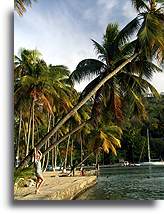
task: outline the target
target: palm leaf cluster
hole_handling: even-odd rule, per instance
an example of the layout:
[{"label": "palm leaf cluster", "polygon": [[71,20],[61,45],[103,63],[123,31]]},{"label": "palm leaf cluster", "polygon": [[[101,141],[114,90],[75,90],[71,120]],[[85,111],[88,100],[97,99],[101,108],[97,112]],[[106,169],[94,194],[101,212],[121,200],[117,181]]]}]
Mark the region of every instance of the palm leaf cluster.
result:
[{"label": "palm leaf cluster", "polygon": [[117,126],[113,124],[103,125],[105,124],[100,124],[96,129],[92,129],[89,135],[88,134],[88,139],[89,143],[88,144],[88,150],[91,150],[96,152],[97,153],[98,153],[103,150],[104,152],[109,153],[110,149],[112,153],[112,154],[116,156],[117,154],[116,150],[119,148],[121,148],[121,144],[122,130]]},{"label": "palm leaf cluster", "polygon": [[[14,101],[15,123],[16,127],[20,126],[20,135],[17,139],[17,141],[25,142],[22,145],[24,149],[21,150],[25,150],[27,155],[30,147],[31,149],[37,142],[42,135],[41,131],[45,133],[56,122],[67,112],[71,109],[79,96],[75,89],[74,90],[73,84],[69,79],[70,72],[66,66],[60,65],[55,66],[51,65],[47,65],[45,61],[41,58],[41,54],[36,50],[32,50],[22,49],[20,52],[20,56],[15,56],[14,65]],[[85,112],[82,108],[80,112],[75,114],[73,118],[75,126],[80,123],[83,118],[86,119],[88,118],[86,108]],[[58,135],[61,136],[69,131],[70,123],[68,123],[59,130]],[[32,146],[31,141],[34,141]],[[20,142],[17,142],[18,145]]]}]

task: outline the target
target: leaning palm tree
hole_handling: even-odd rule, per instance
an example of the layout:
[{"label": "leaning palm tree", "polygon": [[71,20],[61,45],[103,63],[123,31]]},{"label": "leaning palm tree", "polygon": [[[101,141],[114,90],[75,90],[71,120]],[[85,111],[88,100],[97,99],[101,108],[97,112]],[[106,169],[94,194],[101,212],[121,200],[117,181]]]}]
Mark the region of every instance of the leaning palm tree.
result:
[{"label": "leaning palm tree", "polygon": [[[97,90],[94,97],[94,101],[92,109],[92,118],[95,118],[95,122],[98,122],[98,114],[100,117],[102,105],[105,104],[107,111],[109,111],[112,117],[113,122],[120,122],[123,118],[123,106],[126,107],[123,103],[123,101],[128,99],[128,97],[131,97],[131,104],[134,103],[135,104],[137,100],[137,96],[145,95],[146,89],[150,89],[155,96],[159,94],[154,87],[147,81],[143,78],[151,79],[152,75],[154,71],[161,72],[162,70],[150,61],[143,57],[138,57],[122,69],[122,72],[113,77],[105,83],[102,87]],[[112,67],[117,67],[120,62],[124,57],[124,53],[126,52],[132,53],[135,47],[131,44],[136,44],[136,41],[131,42],[124,45],[120,45],[116,46],[117,43],[115,42],[118,38],[119,34],[118,25],[116,24],[109,24],[107,28],[104,36],[102,45],[98,44],[96,41],[92,40],[95,46],[96,50],[98,54],[98,59],[86,59],[80,62],[75,71],[71,75],[72,80],[80,82],[80,81],[91,78],[94,78],[86,87],[81,94],[80,100],[87,96],[87,95],[104,77],[108,75]]]},{"label": "leaning palm tree", "polygon": [[[152,60],[155,56],[161,64],[163,61],[164,39],[164,35],[163,28],[159,27],[163,25],[164,15],[162,9],[157,6],[153,8],[147,3],[145,8],[146,8],[144,13],[139,10],[138,16],[122,29],[119,34],[115,40],[116,44],[113,48],[117,48],[120,43],[124,44],[135,31],[137,31],[137,38],[135,43],[135,47],[134,51],[130,54],[125,52],[124,57],[118,57],[118,64],[116,63],[114,67],[110,67],[110,62],[105,66],[102,62],[101,64],[97,63],[97,67],[94,68],[96,73],[102,69],[107,68],[107,75],[101,79],[101,81],[97,83],[95,87],[76,105],[72,109],[72,110],[59,121],[54,128],[49,131],[38,143],[36,147],[41,148],[49,138],[57,132],[65,122],[83,106],[102,86],[110,79],[123,69],[127,65],[132,61],[142,54],[147,59]],[[30,153],[19,166],[22,166],[24,162],[28,161],[33,152]],[[102,57],[105,54],[102,49]],[[139,0],[134,1],[139,3]],[[148,2],[155,2],[153,0]],[[156,19],[152,19],[153,16]]]}]

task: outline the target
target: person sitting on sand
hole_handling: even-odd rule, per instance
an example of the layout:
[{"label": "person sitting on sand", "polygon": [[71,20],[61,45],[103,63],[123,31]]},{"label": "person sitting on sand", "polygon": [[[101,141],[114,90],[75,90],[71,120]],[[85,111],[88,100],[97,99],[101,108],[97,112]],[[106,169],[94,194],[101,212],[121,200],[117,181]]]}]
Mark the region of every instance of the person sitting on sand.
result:
[{"label": "person sitting on sand", "polygon": [[41,163],[42,154],[40,150],[36,150],[36,148],[34,148],[34,162],[35,170],[35,174],[37,178],[36,183],[36,190],[35,192],[36,194],[40,192],[39,191],[45,180],[42,174]]}]

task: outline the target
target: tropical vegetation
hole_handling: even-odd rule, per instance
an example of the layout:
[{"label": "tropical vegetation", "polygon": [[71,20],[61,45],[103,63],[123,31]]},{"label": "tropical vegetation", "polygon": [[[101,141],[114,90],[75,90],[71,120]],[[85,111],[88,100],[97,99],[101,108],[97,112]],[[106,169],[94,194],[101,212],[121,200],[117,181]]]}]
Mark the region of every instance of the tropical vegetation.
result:
[{"label": "tropical vegetation", "polygon": [[[162,106],[163,98],[159,95],[157,91],[150,83],[151,78],[155,72],[162,72],[162,68],[164,56],[164,32],[162,27],[164,23],[163,5],[163,1],[147,0],[132,0],[132,4],[136,8],[138,15],[122,29],[115,23],[108,24],[101,43],[92,39],[98,58],[96,59],[85,59],[81,61],[73,72],[69,71],[67,67],[63,65],[48,65],[42,58],[38,50],[32,50],[22,49],[19,56],[15,56],[14,63],[14,130],[15,166],[20,163],[18,169],[29,165],[33,152],[33,148],[41,149],[43,153],[42,165],[45,171],[50,163],[54,170],[58,164],[66,168],[68,165],[72,165],[74,160],[78,163],[82,162],[88,155],[93,154],[86,161],[106,163],[106,161],[111,162],[118,162],[120,158],[127,159],[131,162],[139,161],[142,148],[146,144],[145,129],[149,128],[152,135],[160,139],[155,140],[160,148],[160,155],[155,148],[153,157],[157,156],[163,158],[162,131],[157,131],[157,127],[163,130]],[[90,80],[89,84],[85,88],[81,93],[77,92],[74,87],[75,82],[80,82],[85,79]],[[17,9],[21,11],[18,5],[24,6],[27,2],[31,4],[31,1],[16,1],[17,5]],[[160,111],[157,113],[155,102],[159,104]],[[147,96],[151,92],[153,97],[151,101]],[[24,13],[20,11],[20,16]]]}]

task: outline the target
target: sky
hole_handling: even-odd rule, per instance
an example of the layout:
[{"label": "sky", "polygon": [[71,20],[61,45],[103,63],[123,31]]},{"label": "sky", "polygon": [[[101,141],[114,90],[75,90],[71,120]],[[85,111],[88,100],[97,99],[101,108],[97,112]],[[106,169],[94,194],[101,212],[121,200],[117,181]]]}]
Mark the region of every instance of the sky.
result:
[{"label": "sky", "polygon": [[[15,11],[14,18],[14,53],[18,56],[20,48],[35,49],[39,50],[42,54],[43,59],[49,64],[57,65],[62,64],[67,66],[71,71],[75,70],[78,63],[82,60],[88,58],[96,58],[96,54],[91,39],[93,39],[100,43],[101,43],[107,24],[115,22],[119,23],[120,29],[124,26],[136,16],[136,12],[132,6],[130,0],[58,0],[38,0],[32,3],[32,8],[28,8],[26,13],[21,18]],[[151,82],[159,92],[164,92],[164,73],[162,74],[155,74]],[[88,82],[85,81],[80,84],[76,84],[75,87],[79,92],[85,87]]]}]

